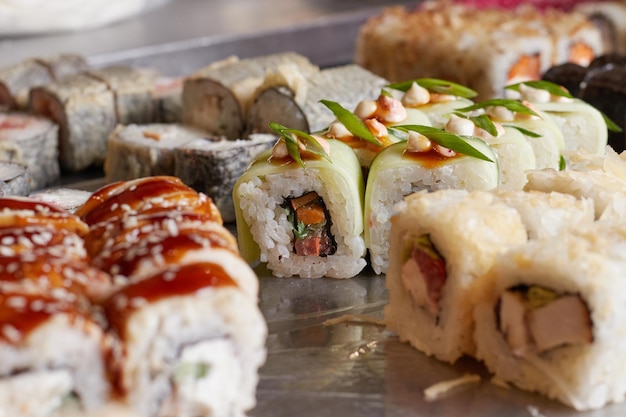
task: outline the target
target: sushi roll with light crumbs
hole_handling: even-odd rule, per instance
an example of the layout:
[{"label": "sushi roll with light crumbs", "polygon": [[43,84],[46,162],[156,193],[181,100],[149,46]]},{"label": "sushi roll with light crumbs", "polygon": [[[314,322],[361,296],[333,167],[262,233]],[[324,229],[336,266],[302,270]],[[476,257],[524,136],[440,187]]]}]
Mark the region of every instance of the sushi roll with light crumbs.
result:
[{"label": "sushi roll with light crumbs", "polygon": [[112,331],[120,338],[122,346],[118,361],[114,365],[114,383],[122,402],[128,405],[140,416],[190,417],[201,416],[244,416],[246,412],[254,407],[259,368],[265,360],[265,348],[266,325],[256,303],[256,297],[250,297],[234,274],[227,273],[219,261],[207,261],[180,266],[175,265],[159,270],[152,275],[124,286],[104,304]]},{"label": "sushi roll with light crumbs", "polygon": [[492,190],[492,192],[499,200],[517,211],[525,225],[529,239],[539,239],[558,236],[564,233],[586,227],[592,224],[595,218],[594,202],[589,198],[583,198],[579,199],[572,195],[557,192]]},{"label": "sushi roll with light crumbs", "polygon": [[235,222],[235,215],[232,194],[235,183],[258,154],[272,147],[277,138],[273,135],[265,134],[252,134],[247,139],[227,140],[220,138],[198,138],[173,149],[174,167],[173,174],[194,189],[207,195],[213,200],[222,215],[223,222]]},{"label": "sushi roll with light crumbs", "polygon": [[564,149],[576,151],[580,149],[594,153],[602,154],[608,142],[608,129],[607,124],[601,112],[591,105],[579,99],[573,98],[567,91],[549,88],[540,88],[546,84],[527,83],[519,85],[519,92],[522,99],[527,101],[535,108],[551,117],[563,134],[564,144]]},{"label": "sushi roll with light crumbs", "polygon": [[626,372],[626,321],[622,315],[626,299],[623,290],[624,252],[626,248],[623,228],[617,234],[613,228],[582,233],[564,234],[551,239],[536,240],[509,250],[498,258],[491,271],[477,282],[476,303],[474,318],[476,325],[475,338],[477,345],[476,355],[498,379],[523,389],[536,392],[561,402],[577,410],[597,409],[613,402],[623,402],[626,392],[626,380],[622,377]]},{"label": "sushi roll with light crumbs", "polygon": [[[387,269],[389,258],[389,235],[391,225],[389,221],[393,213],[394,205],[410,194],[420,190],[433,191],[443,189],[487,190],[495,189],[499,184],[499,171],[497,157],[493,149],[480,139],[469,137],[463,139],[450,134],[462,143],[466,143],[470,149],[478,150],[478,154],[469,155],[457,152],[438,144],[420,133],[412,132],[407,142],[396,143],[383,150],[373,161],[367,180],[364,208],[365,240],[369,253],[372,267],[377,274],[384,273]],[[430,127],[432,136],[446,133]]]},{"label": "sushi roll with light crumbs", "polygon": [[327,128],[334,118],[332,114],[319,101],[323,99],[335,101],[347,109],[354,109],[360,101],[376,97],[388,81],[357,65],[349,64],[341,66],[327,68],[311,73],[305,80],[306,89],[297,85],[289,86],[288,83],[258,89],[248,111],[246,126],[246,131],[250,133],[271,133],[268,124],[272,121],[307,132],[317,132]]},{"label": "sushi roll with light crumbs", "polygon": [[30,192],[31,186],[31,180],[30,175],[26,166],[12,162],[0,161],[0,197],[7,196],[26,196]]},{"label": "sushi roll with light crumbs", "polygon": [[258,88],[289,84],[293,89],[306,88],[305,78],[320,69],[301,54],[290,52],[256,57],[242,60],[234,58],[216,62],[188,76],[184,81],[182,100],[182,119],[183,123],[198,127],[210,133],[230,139],[240,138],[244,132],[248,109]]},{"label": "sushi roll with light crumbs", "polygon": [[25,165],[28,169],[31,179],[31,190],[40,189],[53,184],[60,179],[59,152],[58,138],[59,134],[58,126],[45,118],[23,113],[5,113],[0,115],[0,160],[11,161]]},{"label": "sushi roll with light crumbs", "polygon": [[175,175],[175,161],[174,157],[175,149],[197,138],[209,137],[206,133],[196,128],[174,124],[135,124],[125,125],[119,124],[108,138],[107,155],[104,165],[105,177],[108,182],[129,180],[147,176],[164,175]]},{"label": "sushi roll with light crumbs", "polygon": [[516,245],[523,244],[527,239],[526,231],[518,213],[512,208],[505,205],[488,192],[457,190],[442,190],[430,193],[423,191],[407,197],[399,206],[392,220],[389,248],[390,257],[386,280],[390,299],[384,310],[385,321],[389,329],[398,334],[400,340],[409,342],[416,349],[445,361],[454,362],[465,354],[473,354],[475,346],[473,335],[472,303],[471,298],[477,279],[490,269],[497,255]]},{"label": "sushi roll with light crumbs", "polygon": [[301,131],[295,131],[278,125],[274,127],[282,135],[272,149],[260,154],[235,184],[233,195],[239,244],[242,255],[250,264],[265,263],[273,275],[279,277],[297,276],[307,278],[329,277],[334,278],[349,278],[355,276],[366,266],[363,236],[363,197],[364,187],[360,164],[352,149],[340,141],[315,138]]},{"label": "sushi roll with light crumbs", "polygon": [[59,161],[62,169],[71,172],[76,172],[84,169],[92,165],[102,165],[106,156],[107,139],[117,124],[117,118],[115,104],[115,93],[111,91],[106,83],[85,74],[77,74],[52,83],[45,86],[33,88],[30,93],[29,108],[33,113],[48,117],[59,125]]},{"label": "sushi roll with light crumbs", "polygon": [[74,74],[87,68],[87,64],[83,56],[71,54],[62,54],[43,58],[26,59],[13,65],[0,70],[0,111],[14,110],[19,109],[26,109],[28,102],[28,95],[31,88],[47,84],[68,75]]}]

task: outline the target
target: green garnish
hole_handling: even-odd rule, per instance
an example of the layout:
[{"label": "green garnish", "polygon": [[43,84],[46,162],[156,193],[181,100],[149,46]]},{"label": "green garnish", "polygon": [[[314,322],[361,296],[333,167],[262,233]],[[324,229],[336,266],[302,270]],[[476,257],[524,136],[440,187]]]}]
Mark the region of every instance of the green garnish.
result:
[{"label": "green garnish", "polygon": [[426,253],[429,257],[433,259],[438,260],[442,259],[442,257],[437,250],[432,242],[429,233],[424,235],[418,236],[415,240],[415,246],[419,247],[422,251]]},{"label": "green garnish", "polygon": [[207,363],[198,363],[184,362],[177,366],[174,372],[174,379],[177,381],[181,381],[187,379],[199,380],[207,376],[210,370],[211,365]]},{"label": "green garnish", "polygon": [[535,80],[531,81],[527,81],[514,84],[504,87],[507,89],[519,92],[521,85],[525,85],[529,87],[541,90],[544,90],[555,96],[570,98],[575,98],[564,87],[554,83],[548,81],[542,80]]},{"label": "green garnish", "polygon": [[606,124],[609,131],[616,132],[622,132],[623,129],[609,118],[605,113],[601,112],[600,112]]},{"label": "green garnish", "polygon": [[532,309],[541,307],[558,298],[558,295],[555,291],[538,286],[531,286],[528,290],[526,294],[527,299],[530,307]]},{"label": "green garnish", "polygon": [[567,165],[565,157],[562,155],[560,155],[559,162],[559,171],[562,171],[566,169],[567,167]]},{"label": "green garnish", "polygon": [[512,125],[502,125],[504,126],[516,129],[522,133],[524,135],[529,137],[536,138],[543,136],[527,129],[518,126]]},{"label": "green garnish", "polygon": [[471,117],[459,112],[453,112],[456,116],[473,121],[474,125],[486,131],[493,136],[497,136],[497,129],[493,121],[486,115],[473,116]]},{"label": "green garnish", "polygon": [[330,157],[315,137],[305,132],[296,129],[288,128],[276,122],[270,122],[269,127],[280,136],[285,141],[289,155],[304,168],[305,166],[300,154],[300,148],[299,144],[302,143],[306,151],[310,153],[326,159],[330,162]]},{"label": "green garnish", "polygon": [[407,81],[389,84],[385,87],[406,92],[410,89],[414,82],[415,83],[424,88],[435,93],[451,95],[466,98],[472,98],[478,95],[477,92],[469,88],[456,83],[444,80],[431,78],[422,78],[418,79],[410,80]]},{"label": "green garnish", "polygon": [[393,126],[389,128],[405,132],[414,131],[423,135],[432,141],[444,147],[465,155],[491,162],[495,162],[473,146],[461,136],[436,128],[428,126],[414,125],[401,125],[399,126]]},{"label": "green garnish", "polygon": [[348,130],[353,136],[360,138],[370,143],[380,146],[382,146],[382,144],[376,136],[372,133],[358,116],[346,109],[338,103],[327,100],[320,100],[321,103],[325,105],[328,109],[332,111],[335,116]]},{"label": "green garnish", "polygon": [[457,109],[457,111],[462,112],[468,112],[476,110],[483,109],[489,107],[494,107],[498,106],[503,107],[513,112],[532,115],[540,117],[536,112],[529,107],[525,105],[521,102],[517,100],[505,99],[489,99],[464,108]]}]

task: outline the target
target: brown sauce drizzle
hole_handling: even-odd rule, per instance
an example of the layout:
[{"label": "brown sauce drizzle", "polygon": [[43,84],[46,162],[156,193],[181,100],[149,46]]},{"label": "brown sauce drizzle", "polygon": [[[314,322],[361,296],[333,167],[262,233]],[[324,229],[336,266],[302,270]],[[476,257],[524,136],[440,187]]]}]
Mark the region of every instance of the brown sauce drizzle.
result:
[{"label": "brown sauce drizzle", "polygon": [[425,152],[404,152],[402,157],[410,159],[416,162],[420,165],[426,168],[431,169],[439,167],[444,165],[452,159],[458,158],[464,156],[463,154],[456,153],[455,156],[446,156],[442,155],[433,148]]}]

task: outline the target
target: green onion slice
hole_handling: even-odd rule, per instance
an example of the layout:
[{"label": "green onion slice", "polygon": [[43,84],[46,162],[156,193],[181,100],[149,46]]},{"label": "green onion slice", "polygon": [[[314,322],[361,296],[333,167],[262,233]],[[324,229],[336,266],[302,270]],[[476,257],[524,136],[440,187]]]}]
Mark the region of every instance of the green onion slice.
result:
[{"label": "green onion slice", "polygon": [[519,92],[521,85],[525,85],[529,87],[541,90],[544,90],[555,96],[570,98],[574,98],[567,89],[562,86],[548,81],[542,80],[534,80],[530,81],[527,81],[514,84],[504,87],[507,89]]},{"label": "green onion slice", "polygon": [[385,87],[406,92],[412,87],[413,83],[415,83],[424,88],[435,93],[451,95],[466,98],[473,98],[479,94],[475,91],[462,85],[452,82],[444,80],[431,78],[421,78],[390,84]]},{"label": "green onion slice", "polygon": [[285,141],[289,155],[304,168],[305,166],[300,154],[299,140],[304,146],[306,151],[317,156],[321,157],[330,161],[330,157],[328,154],[316,138],[309,134],[300,130],[286,127],[276,122],[270,122],[269,127],[275,132],[281,136]]},{"label": "green onion slice", "polygon": [[338,103],[327,100],[320,100],[321,103],[325,105],[328,109],[332,111],[335,116],[348,130],[351,134],[368,142],[382,147],[382,144],[378,138],[372,133],[358,116],[346,109]]},{"label": "green onion slice", "polygon": [[529,107],[522,103],[521,101],[508,99],[488,99],[467,107],[457,109],[458,112],[468,112],[485,108],[492,107],[500,106],[505,108],[513,112],[532,115],[540,117],[536,112]]}]

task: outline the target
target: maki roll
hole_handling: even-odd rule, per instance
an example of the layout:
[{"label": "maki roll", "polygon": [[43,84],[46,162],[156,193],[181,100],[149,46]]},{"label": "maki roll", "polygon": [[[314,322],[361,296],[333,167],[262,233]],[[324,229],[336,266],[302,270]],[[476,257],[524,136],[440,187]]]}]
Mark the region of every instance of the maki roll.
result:
[{"label": "maki roll", "polygon": [[333,140],[315,139],[304,132],[291,130],[278,125],[281,136],[274,148],[260,154],[235,184],[233,194],[239,244],[243,257],[251,264],[266,263],[273,276],[284,277],[298,276],[309,278],[327,277],[338,278],[349,278],[355,276],[366,266],[363,236],[363,199],[364,185],[359,162],[351,148],[340,141]]},{"label": "maki roll", "polygon": [[490,271],[477,282],[475,320],[476,357],[484,362],[495,377],[525,390],[533,391],[559,401],[577,410],[597,409],[611,402],[623,402],[626,391],[624,356],[626,340],[622,308],[626,301],[622,290],[624,263],[624,230],[613,227],[598,229],[594,227],[575,234],[564,234],[553,238],[533,241],[511,249],[499,257]]},{"label": "maki roll", "polygon": [[[497,157],[493,149],[479,138],[466,137],[462,140],[478,151],[479,155],[486,156],[487,160],[453,151],[440,145],[417,132],[412,132],[407,142],[396,143],[386,148],[374,159],[368,175],[364,205],[365,241],[368,248],[372,267],[377,274],[387,271],[389,256],[389,236],[391,224],[389,222],[394,210],[394,205],[410,194],[422,190],[434,191],[442,189],[489,190],[496,188],[499,184],[499,171]],[[431,127],[432,136],[445,132]]]},{"label": "maki roll", "polygon": [[391,232],[389,240],[389,268],[387,272],[386,281],[389,292],[389,301],[384,310],[385,321],[389,329],[397,333],[401,340],[409,342],[412,346],[428,355],[432,355],[443,361],[454,362],[465,354],[474,354],[473,322],[471,297],[477,279],[490,269],[497,255],[511,247],[526,242],[527,236],[524,226],[517,212],[499,201],[489,192],[457,190],[441,190],[429,193],[424,191],[410,195],[398,207],[397,212],[391,219]]},{"label": "maki roll", "polygon": [[26,166],[12,162],[0,161],[0,197],[9,196],[26,196],[30,192],[31,186],[31,182],[30,175]]},{"label": "maki roll", "polygon": [[59,152],[58,138],[59,130],[57,125],[45,118],[23,113],[10,113],[0,114],[0,160],[11,161],[25,165],[28,169],[31,181],[30,189],[35,190],[50,186],[60,179]]}]

